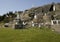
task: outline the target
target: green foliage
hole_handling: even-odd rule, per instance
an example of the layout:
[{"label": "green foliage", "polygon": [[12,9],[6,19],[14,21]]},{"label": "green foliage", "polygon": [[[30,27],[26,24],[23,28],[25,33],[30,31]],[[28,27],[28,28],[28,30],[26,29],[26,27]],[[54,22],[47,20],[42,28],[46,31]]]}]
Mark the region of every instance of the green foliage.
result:
[{"label": "green foliage", "polygon": [[10,13],[7,13],[2,16],[0,16],[0,22],[3,21],[4,22],[8,22],[13,20],[16,16],[13,12],[8,12]]},{"label": "green foliage", "polygon": [[29,17],[31,17],[31,21],[34,17],[35,13],[31,13],[30,12]]},{"label": "green foliage", "polygon": [[57,15],[55,18],[58,20],[60,20],[60,15]]}]

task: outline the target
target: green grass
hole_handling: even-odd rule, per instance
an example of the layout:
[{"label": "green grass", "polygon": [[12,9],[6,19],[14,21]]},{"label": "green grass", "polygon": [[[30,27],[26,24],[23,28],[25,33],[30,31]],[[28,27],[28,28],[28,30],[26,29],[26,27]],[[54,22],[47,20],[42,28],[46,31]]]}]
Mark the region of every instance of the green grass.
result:
[{"label": "green grass", "polygon": [[49,29],[45,29],[35,28],[23,29],[16,29],[4,28],[0,28],[0,42],[60,42],[60,34],[53,32]]}]

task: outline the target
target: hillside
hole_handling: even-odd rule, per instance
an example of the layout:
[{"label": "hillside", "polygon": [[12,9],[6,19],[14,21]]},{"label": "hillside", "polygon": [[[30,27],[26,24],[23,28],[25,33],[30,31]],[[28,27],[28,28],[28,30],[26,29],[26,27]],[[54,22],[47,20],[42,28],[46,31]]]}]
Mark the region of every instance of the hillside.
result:
[{"label": "hillside", "polygon": [[[25,18],[26,17],[29,16],[33,17],[35,14],[40,14],[44,15],[45,13],[50,16],[50,15],[54,15],[52,16],[56,15],[58,15],[53,18],[60,19],[60,3],[56,3],[54,4],[55,6],[55,11],[53,11],[53,2],[52,4],[48,4],[43,6],[35,7],[32,8],[24,11],[24,13],[21,13],[25,15],[25,17],[22,15],[21,16]],[[26,16],[26,14],[27,14],[27,15]],[[28,17],[28,19],[29,19],[29,18]]]},{"label": "hillside", "polygon": [[[29,18],[29,13],[31,15],[33,14],[34,15],[34,14],[44,14],[44,13],[47,13],[47,14],[59,14],[60,15],[60,3],[55,3],[55,6],[56,6],[56,11],[55,12],[52,11],[52,5],[53,5],[53,3],[52,4],[48,4],[43,6],[33,7],[24,11],[17,11],[14,13],[13,12],[10,13],[11,12],[4,14],[3,16],[0,16],[0,21],[4,21],[6,17],[7,14],[8,16],[13,16],[15,18],[16,16],[15,15],[16,15],[16,12],[18,12],[18,14],[20,14],[21,15],[20,18],[25,18],[26,17],[27,19],[30,19],[31,17]],[[56,18],[60,18],[60,16],[56,16]],[[8,17],[12,19],[12,17]],[[23,14],[25,14],[24,17]],[[11,15],[10,15],[11,14]],[[14,14],[15,14],[15,15]],[[27,15],[26,15],[27,14]]]},{"label": "hillside", "polygon": [[[43,12],[41,13],[46,12],[51,12],[52,11],[52,7],[53,3],[52,4],[48,4],[43,6],[35,7],[34,7],[30,9],[24,11],[27,12],[28,10],[28,13],[33,13],[34,12],[38,13]],[[59,7],[60,9],[60,3],[55,3],[56,9],[56,11],[60,11]]]},{"label": "hillside", "polygon": [[[39,7],[33,7],[33,8],[24,11],[18,11],[14,13],[13,12],[9,12],[9,13],[4,14],[3,16],[0,16],[0,42],[60,42],[60,24],[59,25],[54,25],[54,26],[52,25],[53,28],[51,28],[51,24],[48,24],[51,23],[51,20],[56,20],[57,19],[57,20],[60,20],[60,3],[55,3],[54,5],[55,5],[55,8],[56,10],[54,11],[52,6],[53,6],[53,4],[48,4],[49,5],[39,6]],[[39,23],[44,23],[43,25],[41,25],[41,27],[39,27],[40,25]],[[5,23],[8,23],[8,25],[5,25]],[[45,23],[48,23],[47,25],[44,25]],[[32,26],[32,24],[34,24],[35,27]],[[23,24],[23,23],[26,23],[26,25]],[[38,17],[36,18],[36,16]],[[33,23],[33,22],[35,22]],[[4,26],[6,26],[4,27]],[[45,27],[45,26],[47,26]],[[13,28],[13,27],[15,27]],[[37,24],[36,24],[37,23]],[[23,24],[23,25],[22,24]],[[47,28],[48,27],[48,28]]]},{"label": "hillside", "polygon": [[[24,11],[16,11],[15,13],[11,12],[7,13],[2,16],[0,16],[0,22],[5,23],[10,23],[8,24],[12,26],[9,27],[11,27],[15,26],[16,22],[20,25],[24,25],[23,24],[23,22],[26,23],[25,27],[31,27],[32,26],[32,22],[34,22],[35,26],[38,26],[40,22],[41,23],[44,23],[42,24],[49,23],[47,24],[51,25],[51,20],[60,20],[60,3],[51,3],[53,4],[48,4],[43,6],[33,7]],[[19,23],[18,21],[19,18]],[[44,24],[43,26],[45,26]],[[21,26],[21,27],[22,27],[23,26]],[[50,28],[50,27],[49,26],[49,28]]]}]

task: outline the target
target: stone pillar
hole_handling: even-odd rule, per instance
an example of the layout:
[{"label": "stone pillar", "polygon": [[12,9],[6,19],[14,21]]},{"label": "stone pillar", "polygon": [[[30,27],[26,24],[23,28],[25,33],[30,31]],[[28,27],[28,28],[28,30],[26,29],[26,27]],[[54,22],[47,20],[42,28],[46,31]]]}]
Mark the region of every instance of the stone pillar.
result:
[{"label": "stone pillar", "polygon": [[58,26],[58,20],[56,20],[57,24]]},{"label": "stone pillar", "polygon": [[46,16],[47,16],[46,12],[45,15]]},{"label": "stone pillar", "polygon": [[51,20],[51,25],[54,25],[53,20]]},{"label": "stone pillar", "polygon": [[38,26],[41,27],[40,23]]},{"label": "stone pillar", "polygon": [[34,27],[34,22],[32,20],[32,27]]},{"label": "stone pillar", "polygon": [[19,19],[19,15],[20,14],[16,13],[17,15],[17,19]]},{"label": "stone pillar", "polygon": [[34,23],[32,25],[34,28]]}]

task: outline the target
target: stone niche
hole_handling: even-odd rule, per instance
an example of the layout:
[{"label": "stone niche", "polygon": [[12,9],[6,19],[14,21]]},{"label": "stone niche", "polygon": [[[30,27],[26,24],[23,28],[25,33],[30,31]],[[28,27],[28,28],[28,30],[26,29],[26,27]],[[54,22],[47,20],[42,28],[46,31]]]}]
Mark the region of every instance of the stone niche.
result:
[{"label": "stone niche", "polygon": [[60,32],[60,20],[51,20],[51,28],[58,32]]},{"label": "stone niche", "polygon": [[51,20],[51,25],[60,25],[60,20]]}]

